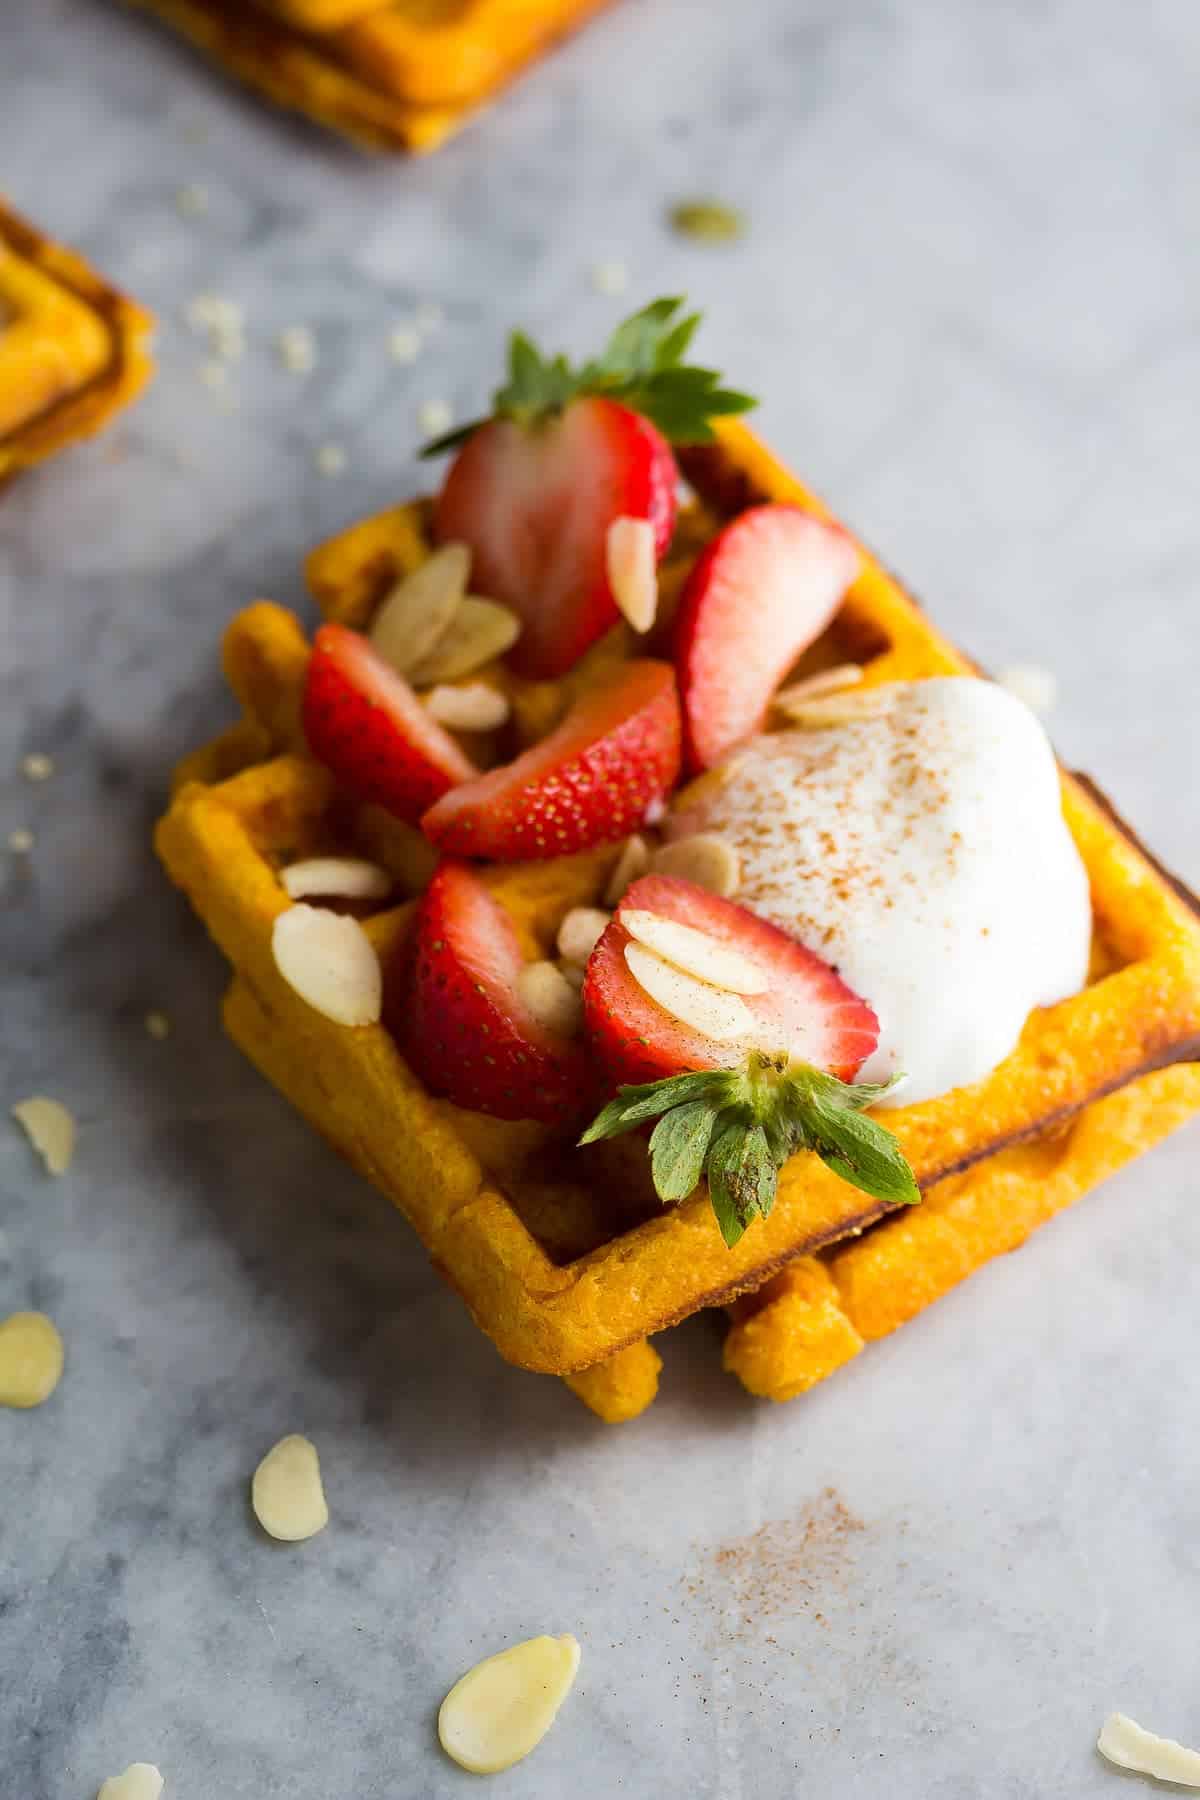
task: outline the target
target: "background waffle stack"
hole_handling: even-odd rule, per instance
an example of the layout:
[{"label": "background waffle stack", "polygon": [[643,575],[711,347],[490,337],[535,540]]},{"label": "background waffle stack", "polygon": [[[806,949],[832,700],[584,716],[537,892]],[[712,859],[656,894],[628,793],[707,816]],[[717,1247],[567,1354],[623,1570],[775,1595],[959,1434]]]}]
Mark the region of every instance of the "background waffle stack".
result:
[{"label": "background waffle stack", "polygon": [[605,0],[310,0],[130,0],[170,24],[227,71],[277,104],[300,112],[372,149],[426,152],[443,142],[491,95],[562,36],[585,22]]},{"label": "background waffle stack", "polygon": [[[271,959],[271,925],[289,903],[277,872],[292,857],[351,850],[370,855],[391,870],[401,897],[421,890],[432,856],[420,835],[371,807],[351,806],[305,750],[298,716],[309,646],[293,615],[263,602],[235,619],[225,642],[225,670],[246,711],[242,723],[187,762],[158,838],[161,855],[235,968],[224,1017],[231,1034],[265,1073],[411,1220],[436,1264],[507,1359],[529,1369],[562,1375],[602,1417],[628,1418],[654,1398],[659,1360],[644,1340],[705,1306],[734,1307],[725,1360],[751,1391],[781,1400],[803,1391],[915,1313],[1200,1109],[1200,914],[1084,780],[1063,775],[1064,811],[1090,876],[1095,916],[1091,979],[1082,993],[1031,1016],[1016,1051],[981,1083],[888,1114],[926,1197],[921,1208],[893,1217],[804,1154],[784,1169],[774,1211],[727,1251],[703,1193],[663,1210],[647,1190],[644,1147],[636,1137],[582,1152],[556,1148],[547,1127],[484,1118],[430,1097],[409,1072],[384,1026],[342,1030],[312,1011],[284,984]],[[806,667],[855,658],[869,683],[975,671],[865,551],[862,573]],[[362,626],[395,579],[428,553],[420,503],[368,519],[312,555],[308,576],[325,615]],[[768,498],[825,510],[739,426],[723,427],[718,445],[686,459],[702,507],[681,531],[671,581],[716,519]],[[597,901],[619,852],[616,846],[548,863],[497,867],[486,873],[532,955],[545,955],[566,910]],[[515,715],[537,736],[566,702],[562,684],[512,684]],[[366,922],[385,964],[405,929],[408,906],[391,904]]]},{"label": "background waffle stack", "polygon": [[153,321],[148,313],[105,283],[78,254],[46,239],[0,199],[0,484],[24,467],[32,465],[75,440],[95,433],[139,392],[153,369],[148,347]]}]

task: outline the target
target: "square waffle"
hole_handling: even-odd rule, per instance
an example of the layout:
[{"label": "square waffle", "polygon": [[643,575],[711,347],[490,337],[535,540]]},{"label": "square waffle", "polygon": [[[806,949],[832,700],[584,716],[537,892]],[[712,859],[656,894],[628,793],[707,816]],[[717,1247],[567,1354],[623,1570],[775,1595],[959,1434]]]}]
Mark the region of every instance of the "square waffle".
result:
[{"label": "square waffle", "polygon": [[[796,1393],[897,1324],[1199,1109],[1200,919],[1195,902],[1158,867],[1085,780],[1063,774],[1064,812],[1090,875],[1094,917],[1093,975],[1082,993],[1032,1014],[1016,1050],[982,1082],[887,1114],[927,1200],[896,1218],[804,1153],[782,1170],[774,1211],[726,1250],[703,1192],[665,1210],[651,1196],[642,1141],[630,1136],[583,1151],[555,1148],[547,1127],[487,1119],[430,1096],[408,1070],[384,1026],[345,1031],[309,1009],[278,976],[270,950],[273,920],[289,903],[276,871],[293,856],[352,848],[386,864],[404,895],[421,890],[432,856],[418,832],[338,794],[328,773],[305,756],[298,709],[309,649],[297,620],[265,601],[235,619],[225,640],[225,669],[245,711],[242,723],[186,763],[158,838],[161,855],[235,968],[224,1016],[231,1034],[263,1071],[410,1218],[438,1267],[509,1361],[563,1376],[604,1416],[626,1417],[652,1396],[658,1361],[643,1339],[705,1306],[740,1303],[726,1356],[753,1392]],[[865,549],[861,572],[838,615],[800,670],[851,659],[864,665],[867,683],[976,671]],[[395,579],[426,555],[426,511],[419,502],[364,521],[312,554],[307,575],[324,615],[361,627]],[[668,594],[715,523],[761,500],[791,501],[830,516],[740,425],[723,425],[716,446],[683,457],[701,504],[683,523],[663,583]],[[548,863],[491,867],[485,877],[511,914],[529,955],[546,954],[565,910],[597,899],[618,852],[608,847]],[[570,688],[623,648],[618,629],[563,684],[509,682],[518,726],[537,737],[558,718]],[[365,921],[386,965],[406,926],[407,904]]]},{"label": "square waffle", "polygon": [[77,254],[44,238],[0,199],[0,482],[76,439],[93,434],[142,388],[152,368],[148,348],[152,317],[104,283]]},{"label": "square waffle", "polygon": [[372,149],[428,152],[456,131],[482,102],[560,38],[583,23],[608,0],[131,0],[132,4],[156,14],[232,74],[277,104],[303,113]]}]

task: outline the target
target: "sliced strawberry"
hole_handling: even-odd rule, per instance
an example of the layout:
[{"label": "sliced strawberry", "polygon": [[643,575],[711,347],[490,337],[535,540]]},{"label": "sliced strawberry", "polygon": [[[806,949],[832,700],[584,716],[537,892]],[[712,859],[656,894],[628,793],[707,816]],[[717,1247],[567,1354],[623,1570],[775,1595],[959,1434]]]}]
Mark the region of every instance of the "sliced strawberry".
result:
[{"label": "sliced strawberry", "polygon": [[612,522],[623,515],[651,520],[660,559],[670,542],[675,518],[677,467],[668,442],[646,417],[611,399],[593,396],[575,399],[560,412],[530,425],[496,417],[475,429],[457,454],[435,506],[435,530],[441,541],[465,541],[472,549],[472,588],[514,609],[524,626],[510,659],[519,673],[536,678],[556,677],[568,670],[619,617],[607,574],[607,533]]},{"label": "sliced strawberry", "polygon": [[419,903],[386,1015],[404,1057],[427,1088],[461,1106],[496,1117],[571,1123],[594,1096],[595,1076],[580,1042],[556,1035],[535,1020],[518,999],[517,979],[523,960],[511,921],[476,873],[464,864],[450,860],[441,864]]},{"label": "sliced strawberry", "polygon": [[478,772],[450,735],[431,716],[406,681],[394,671],[363,636],[337,623],[323,626],[316,634],[303,699],[303,725],[312,753],[358,798],[378,803],[408,823],[416,823],[430,806],[456,784],[470,781]]},{"label": "sliced strawberry", "polygon": [[[876,1047],[880,1030],[876,1015],[827,964],[786,933],[737,904],[675,877],[649,874],[630,886],[588,962],[582,995],[591,1049],[617,1084],[649,1083],[687,1071],[742,1067],[752,1052],[788,1052],[793,1060],[849,1081]],[[630,911],[644,911],[692,927],[749,958],[770,975],[768,991],[743,998],[753,1018],[753,1030],[745,1037],[717,1041],[688,1027],[649,997],[627,966],[625,948],[632,940],[621,919]]]},{"label": "sliced strawberry", "polygon": [[800,655],[828,625],[859,568],[858,554],[847,534],[792,505],[771,504],[748,509],[721,531],[700,557],[685,586],[676,626],[676,657],[685,722],[685,758],[692,772],[710,768],[735,746],[763,728],[772,694]]},{"label": "sliced strawberry", "polygon": [[669,664],[644,659],[622,664],[605,683],[582,696],[555,731],[516,760],[445,794],[420,821],[428,837],[447,853],[502,861],[545,860],[625,837],[644,822],[648,809],[667,795],[678,777],[680,761],[680,716],[674,674]]}]

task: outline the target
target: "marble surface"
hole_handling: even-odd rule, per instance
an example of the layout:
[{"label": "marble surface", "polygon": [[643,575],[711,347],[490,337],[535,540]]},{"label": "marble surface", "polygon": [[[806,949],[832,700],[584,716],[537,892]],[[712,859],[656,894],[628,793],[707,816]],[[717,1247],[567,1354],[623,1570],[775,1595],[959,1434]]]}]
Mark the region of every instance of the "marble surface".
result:
[{"label": "marble surface", "polygon": [[[255,593],[303,605],[298,557],[317,537],[413,489],[420,405],[479,406],[511,321],[582,349],[618,312],[588,284],[596,260],[624,260],[635,297],[686,289],[708,312],[704,350],[765,398],[761,427],[989,664],[1044,663],[1062,682],[1054,730],[1187,876],[1200,878],[1195,822],[1200,238],[1193,227],[1200,147],[1200,13],[1190,0],[1028,0],[1004,7],[939,0],[625,0],[428,163],[373,163],[229,90],[147,23],[98,0],[44,0],[0,20],[0,173],[15,200],[86,251],[160,313],[161,374],[144,403],[108,437],[20,482],[0,505],[0,828],[37,834],[28,862],[2,851],[3,1103],[39,1089],[64,1098],[81,1120],[75,1167],[51,1183],[14,1129],[0,1132],[0,1308],[45,1307],[65,1334],[68,1374],[40,1413],[0,1415],[0,1785],[15,1800],[81,1800],[135,1758],[159,1762],[172,1800],[438,1800],[476,1790],[436,1752],[432,1718],[445,1688],[475,1656],[532,1632],[574,1630],[585,1643],[580,1684],[544,1747],[493,1791],[532,1800],[582,1793],[673,1800],[1021,1800],[1121,1792],[1091,1746],[1114,1704],[1159,1730],[1197,1741],[1197,1135],[1187,1133],[797,1405],[754,1407],[722,1373],[714,1321],[671,1334],[657,1407],[620,1431],[596,1425],[557,1384],[503,1366],[393,1215],[294,1119],[218,1033],[221,963],[154,867],[146,842],[172,759],[231,715],[214,662],[221,624]],[[275,1437],[300,1428],[320,1443],[334,1522],[299,1550],[264,1543],[246,1514],[247,1474]],[[197,376],[206,354],[182,313],[206,289],[245,308],[248,341],[227,412]],[[746,207],[752,232],[736,249],[692,246],[667,233],[665,204],[699,192]],[[388,361],[387,331],[430,302],[445,316],[412,369]],[[303,379],[278,366],[274,333],[296,323],[316,332],[319,366]],[[54,755],[55,779],[35,788],[16,771],[29,749]],[[205,216],[181,218],[174,195],[189,182],[208,190]],[[171,1013],[170,1041],[152,1043],[141,1022],[148,1007]],[[322,478],[314,450],[343,444],[346,472]]]}]

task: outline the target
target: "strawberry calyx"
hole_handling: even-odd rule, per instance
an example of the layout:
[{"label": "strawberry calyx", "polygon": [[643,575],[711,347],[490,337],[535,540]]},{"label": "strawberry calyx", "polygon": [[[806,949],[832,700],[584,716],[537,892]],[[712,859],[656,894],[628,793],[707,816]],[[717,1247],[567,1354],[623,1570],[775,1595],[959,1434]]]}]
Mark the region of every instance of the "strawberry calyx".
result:
[{"label": "strawberry calyx", "polygon": [[851,1084],[788,1056],[755,1051],[740,1068],[686,1072],[643,1085],[623,1086],[578,1141],[584,1145],[623,1134],[656,1120],[650,1143],[651,1174],[657,1194],[666,1205],[684,1200],[706,1177],[712,1206],[727,1247],[733,1248],[756,1217],[767,1218],[776,1198],[778,1172],[797,1151],[809,1150],[851,1186],[890,1205],[915,1204],[922,1197],[895,1135],[863,1112],[892,1088],[899,1077],[885,1083]]},{"label": "strawberry calyx", "polygon": [[[678,297],[657,299],[618,325],[600,356],[574,368],[563,354],[546,358],[523,332],[513,331],[508,342],[508,381],[494,393],[490,418],[506,419],[531,430],[562,413],[574,399],[595,396],[616,400],[651,421],[670,443],[703,443],[713,440],[712,418],[743,413],[757,404],[750,396],[722,387],[719,372],[685,363],[684,357],[701,319],[698,313],[680,316],[685,301]],[[437,456],[464,444],[488,419],[482,417],[431,441],[420,451],[423,458]]]}]

